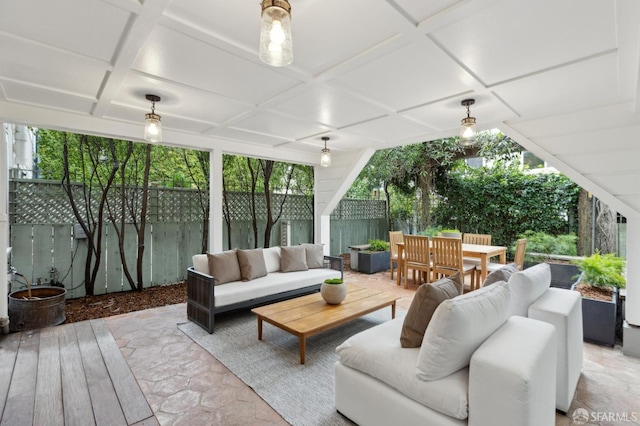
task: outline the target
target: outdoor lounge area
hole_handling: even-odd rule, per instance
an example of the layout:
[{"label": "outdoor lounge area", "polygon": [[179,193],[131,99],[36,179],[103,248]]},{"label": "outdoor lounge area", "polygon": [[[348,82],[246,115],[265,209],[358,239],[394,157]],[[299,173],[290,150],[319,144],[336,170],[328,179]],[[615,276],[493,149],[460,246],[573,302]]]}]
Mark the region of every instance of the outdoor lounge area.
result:
[{"label": "outdoor lounge area", "polygon": [[[178,324],[187,323],[185,304],[179,304],[111,317],[99,321],[113,336],[133,376],[120,375],[117,379],[127,383],[134,378],[146,400],[131,398],[136,392],[129,392],[122,402],[130,407],[129,413],[142,413],[139,422],[121,424],[152,425],[156,424],[195,425],[213,424],[218,425],[252,424],[257,425],[283,425],[288,423],[250,388],[240,380],[206,350],[194,342],[179,329]],[[585,343],[583,368],[574,400],[567,415],[556,414],[556,425],[566,426],[577,424],[571,417],[575,409],[581,408],[600,416],[601,420],[587,423],[604,425],[625,424],[640,424],[640,419],[618,422],[607,420],[606,416],[611,412],[632,414],[637,406],[637,397],[640,387],[640,360],[622,355],[620,346],[611,348]],[[388,272],[370,275],[347,271],[344,279],[357,285],[394,293],[399,297],[398,304],[399,312],[408,309],[416,288],[410,285],[408,289],[395,285]],[[35,424],[40,424],[36,419],[43,414],[42,410],[32,413],[28,407],[37,393],[28,389],[28,383],[20,379],[22,392],[17,407],[12,407],[12,419],[22,419],[18,424],[29,424],[28,416],[33,416]],[[62,418],[49,417],[46,424],[86,424],[87,411],[79,411],[74,414],[67,414],[66,423],[62,423]],[[37,385],[40,392],[51,392],[56,387],[54,382]],[[105,412],[96,406],[94,415],[98,425],[104,420]],[[3,389],[7,392],[8,386],[17,386],[18,377],[14,377],[11,383],[6,382],[3,375]],[[116,424],[117,416],[112,412],[109,424]],[[3,350],[3,365],[7,365],[7,351]],[[352,424],[345,420],[340,424]],[[37,386],[34,380],[30,386]],[[41,347],[40,357],[44,356]]]},{"label": "outdoor lounge area", "polygon": [[[225,154],[312,167],[311,243],[322,244],[328,257],[332,243],[341,238],[332,230],[332,213],[377,150],[458,137],[459,155],[469,159],[482,153],[482,138],[465,137],[465,130],[498,131],[593,195],[626,220],[626,288],[622,343],[610,348],[584,343],[582,374],[567,416],[556,414],[556,424],[640,424],[640,209],[640,1],[630,0],[516,2],[504,0],[294,0],[288,1],[188,0],[5,0],[0,15],[0,233],[0,252],[10,255],[13,196],[9,177],[39,179],[36,143],[17,139],[29,129],[49,129],[137,143],[145,147],[163,146],[199,150],[207,159],[207,220],[199,236],[180,236],[216,254],[232,248],[226,240],[223,172]],[[72,328],[79,338],[67,360],[92,359],[105,368],[90,369],[88,378],[59,383],[55,370],[32,370],[51,357],[52,339],[44,332],[37,341],[22,333],[23,354],[9,332],[8,300],[0,298],[0,360],[14,361],[15,370],[0,362],[0,396],[6,399],[1,424],[43,423],[86,424],[93,417],[96,424],[285,424],[284,409],[301,408],[292,424],[305,424],[304,416],[321,415],[346,425],[329,402],[293,403],[286,399],[268,403],[238,377],[251,374],[251,367],[234,374],[215,358],[235,359],[223,343],[242,334],[232,326],[244,327],[249,345],[269,342],[293,358],[297,373],[281,375],[290,381],[276,380],[266,374],[261,389],[289,386],[310,389],[333,386],[331,374],[319,373],[306,382],[298,375],[324,364],[339,342],[326,343],[322,333],[307,340],[305,365],[301,338],[260,330],[249,310],[243,321],[216,322],[218,332],[210,333],[189,322],[186,304],[147,310],[55,332],[64,337]],[[397,285],[409,273],[397,270],[397,275],[345,273],[345,281],[394,293],[399,316],[409,309],[416,287]],[[56,254],[35,244],[30,223],[19,242],[32,254],[23,258],[23,269],[52,269]],[[75,412],[72,390],[78,382],[99,396],[104,386],[110,399],[83,398],[83,411]],[[362,329],[391,318],[389,304],[357,325]],[[265,367],[273,357],[235,358],[236,364]],[[57,236],[62,252],[75,256],[69,248],[70,231],[65,228]],[[189,266],[193,250],[172,257],[184,272]],[[340,343],[355,333],[357,328],[338,327]],[[261,9],[282,8],[280,20],[268,30],[274,15]],[[0,292],[9,293],[8,273],[0,273]],[[176,234],[155,240],[156,246],[173,245]],[[166,265],[149,261],[140,276]],[[116,169],[123,163],[103,163],[98,152],[92,173],[98,163]],[[60,372],[73,372],[60,356]],[[478,275],[487,275],[486,253]],[[300,391],[300,401],[319,400]],[[120,361],[107,366],[105,353]],[[61,229],[51,225],[49,241]],[[43,400],[54,404],[34,407]]]}]

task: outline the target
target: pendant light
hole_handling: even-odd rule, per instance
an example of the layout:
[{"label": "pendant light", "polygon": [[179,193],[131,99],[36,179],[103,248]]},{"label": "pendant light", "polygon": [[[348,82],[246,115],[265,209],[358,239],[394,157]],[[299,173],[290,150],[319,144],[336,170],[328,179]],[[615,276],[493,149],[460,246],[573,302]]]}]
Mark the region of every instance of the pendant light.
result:
[{"label": "pendant light", "polygon": [[161,116],[155,113],[155,103],[160,101],[161,99],[159,96],[151,94],[146,94],[146,99],[152,102],[151,113],[145,114],[145,122],[144,139],[149,142],[153,143],[162,141],[162,135]]},{"label": "pendant light", "polygon": [[262,21],[259,50],[259,58],[264,62],[274,67],[285,66],[291,64],[293,59],[293,55],[291,29],[291,6],[287,0],[263,0],[261,4],[262,10]]},{"label": "pendant light", "polygon": [[467,107],[467,117],[465,117],[461,120],[460,137],[460,145],[465,146],[469,146],[474,144],[476,139],[476,121],[475,117],[470,117],[470,111],[469,107],[475,103],[475,99],[466,99],[461,102],[461,105]]},{"label": "pendant light", "polygon": [[327,147],[327,142],[330,138],[325,136],[325,137],[320,138],[324,141],[324,149],[322,149],[321,154],[320,165],[323,167],[327,167],[331,166],[331,155],[330,151]]}]

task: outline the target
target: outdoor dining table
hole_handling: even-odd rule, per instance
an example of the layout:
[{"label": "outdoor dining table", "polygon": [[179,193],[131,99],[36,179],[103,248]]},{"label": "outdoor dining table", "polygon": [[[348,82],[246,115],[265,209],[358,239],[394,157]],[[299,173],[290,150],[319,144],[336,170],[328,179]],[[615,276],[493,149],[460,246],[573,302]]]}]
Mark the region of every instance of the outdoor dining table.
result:
[{"label": "outdoor dining table", "polygon": [[[506,264],[506,253],[507,247],[501,246],[470,244],[463,243],[462,245],[463,257],[476,258],[480,259],[481,269],[480,283],[485,281],[487,274],[487,264],[489,259],[495,256],[499,256],[499,263]],[[397,285],[401,285],[403,272],[403,261],[404,243],[402,242],[397,243],[398,249],[398,264]]]}]

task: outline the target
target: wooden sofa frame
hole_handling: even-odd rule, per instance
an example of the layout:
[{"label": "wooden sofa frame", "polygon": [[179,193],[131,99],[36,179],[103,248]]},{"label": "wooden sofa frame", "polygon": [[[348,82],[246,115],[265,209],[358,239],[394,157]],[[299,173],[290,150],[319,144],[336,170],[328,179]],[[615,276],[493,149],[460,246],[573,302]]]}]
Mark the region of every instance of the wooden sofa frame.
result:
[{"label": "wooden sofa frame", "polygon": [[[197,324],[210,333],[214,333],[214,322],[216,314],[238,310],[256,307],[320,291],[321,283],[316,284],[298,289],[256,298],[236,303],[218,307],[214,306],[215,296],[215,291],[214,278],[209,275],[198,272],[192,267],[187,268],[187,315],[189,320]],[[330,269],[339,270],[343,278],[343,259],[338,256],[324,256],[325,263]]]}]

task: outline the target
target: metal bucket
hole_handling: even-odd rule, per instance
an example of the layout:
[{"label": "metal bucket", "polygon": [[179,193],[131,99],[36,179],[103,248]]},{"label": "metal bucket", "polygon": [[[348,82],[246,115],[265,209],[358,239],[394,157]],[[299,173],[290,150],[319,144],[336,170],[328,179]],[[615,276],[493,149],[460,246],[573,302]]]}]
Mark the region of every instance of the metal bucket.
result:
[{"label": "metal bucket", "polygon": [[62,324],[66,320],[65,311],[65,301],[66,289],[58,287],[44,286],[37,286],[31,288],[31,295],[32,299],[28,299],[28,290],[19,290],[10,293],[8,306],[11,332],[31,330]]}]

